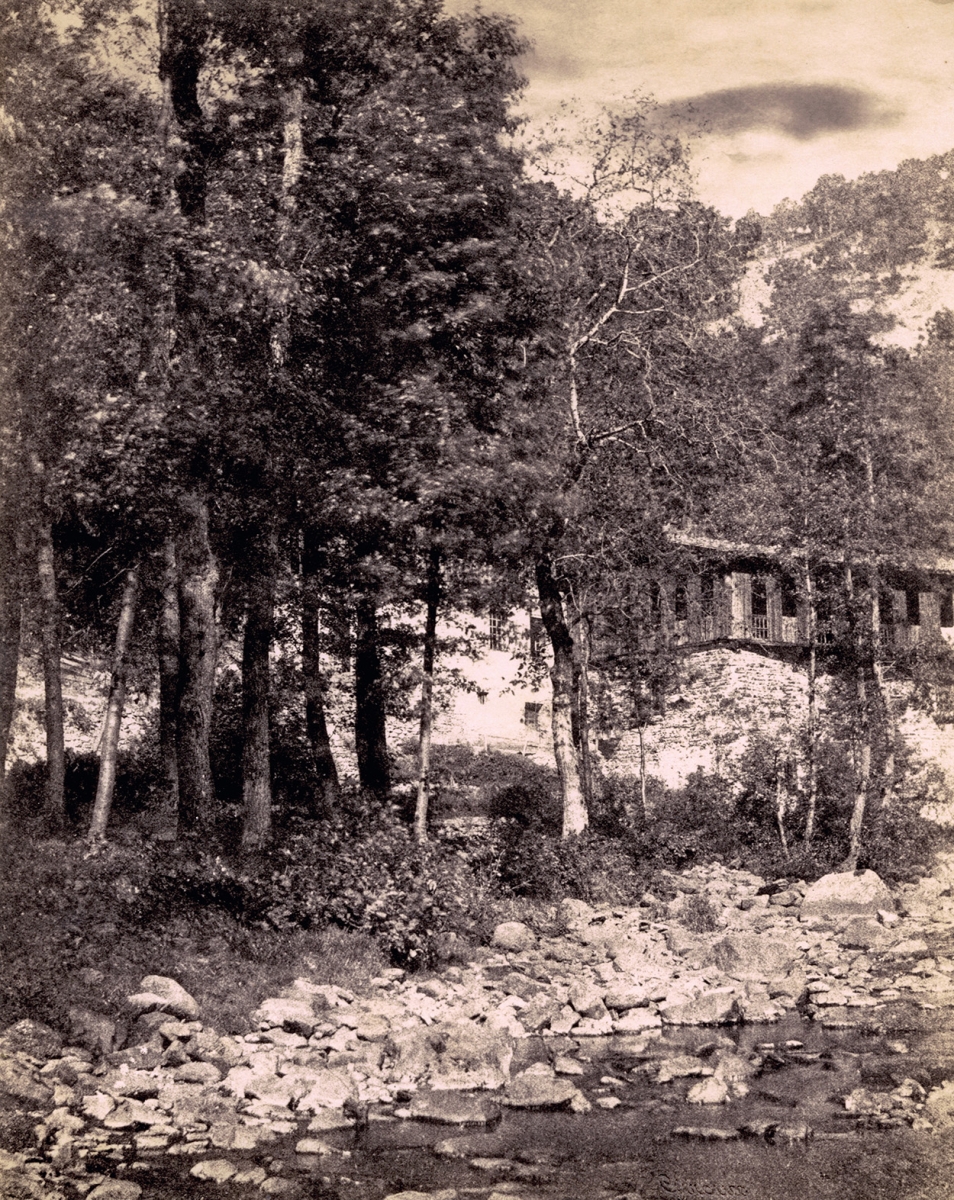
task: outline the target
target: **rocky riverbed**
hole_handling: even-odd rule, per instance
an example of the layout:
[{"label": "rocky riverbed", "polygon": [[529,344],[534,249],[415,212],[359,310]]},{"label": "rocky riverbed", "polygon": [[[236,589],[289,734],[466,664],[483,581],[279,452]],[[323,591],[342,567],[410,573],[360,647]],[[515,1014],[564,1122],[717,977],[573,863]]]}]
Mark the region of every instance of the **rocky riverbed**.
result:
[{"label": "rocky riverbed", "polygon": [[[174,979],[148,975],[128,1001],[131,1032],[119,1047],[116,1023],[75,1009],[66,1038],[37,1022],[22,1021],[0,1034],[0,1147],[0,1198],[136,1200],[161,1168],[197,1187],[224,1184],[227,1195],[318,1195],[315,1186],[354,1181],[354,1145],[388,1144],[389,1130],[420,1128],[428,1154],[474,1173],[460,1194],[537,1197],[546,1164],[524,1161],[497,1131],[503,1114],[548,1113],[563,1139],[575,1119],[636,1117],[657,1136],[709,1146],[742,1140],[781,1145],[840,1138],[856,1130],[909,1130],[934,1136],[954,1127],[954,859],[941,859],[928,877],[892,892],[871,872],[773,884],[715,863],[663,879],[668,902],[648,894],[632,907],[595,907],[571,899],[527,922],[505,922],[471,962],[426,979],[389,970],[363,996],[301,978],[252,1014],[253,1033],[224,1037],[203,1023],[197,1004]],[[439,1187],[415,1194],[450,1200],[458,1188]],[[385,1183],[366,1194],[388,1195]]]}]

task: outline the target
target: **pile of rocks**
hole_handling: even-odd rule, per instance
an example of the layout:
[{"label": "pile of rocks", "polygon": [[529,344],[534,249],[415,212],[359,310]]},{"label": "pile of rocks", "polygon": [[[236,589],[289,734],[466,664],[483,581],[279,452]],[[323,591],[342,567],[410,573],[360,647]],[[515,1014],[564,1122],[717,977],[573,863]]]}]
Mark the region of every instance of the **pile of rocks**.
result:
[{"label": "pile of rocks", "polygon": [[[647,894],[639,905],[594,907],[573,899],[542,913],[536,929],[523,922],[504,922],[473,962],[422,981],[394,969],[374,981],[367,996],[301,979],[252,1013],[253,1033],[224,1037],[202,1024],[196,1002],[175,980],[149,975],[128,999],[132,1029],[123,1050],[112,1047],[114,1025],[75,1011],[70,1046],[46,1026],[21,1021],[0,1037],[0,1095],[30,1114],[36,1125],[36,1152],[0,1157],[0,1196],[51,1197],[67,1183],[90,1200],[135,1200],[138,1184],[107,1178],[108,1165],[126,1160],[130,1145],[144,1162],[161,1155],[195,1157],[194,1175],[275,1194],[293,1189],[278,1155],[270,1162],[266,1148],[281,1137],[294,1136],[297,1153],[309,1162],[344,1153],[325,1140],[332,1131],[377,1118],[485,1125],[499,1116],[499,1107],[609,1109],[621,1103],[614,1085],[580,1087],[592,1039],[612,1037],[642,1059],[658,1084],[687,1078],[689,1103],[722,1104],[746,1093],[765,1056],[741,1057],[727,1038],[710,1040],[704,1051],[680,1056],[654,1047],[663,1028],[773,1021],[796,1007],[826,1025],[864,1021],[902,997],[927,1006],[954,1007],[954,959],[929,948],[954,930],[948,880],[931,878],[895,897],[872,872],[774,884],[715,864],[668,878],[668,903]],[[891,1063],[846,1080],[847,1111],[861,1117],[877,1112],[954,1124],[954,1089],[927,1091],[940,1079],[914,1079]]]}]

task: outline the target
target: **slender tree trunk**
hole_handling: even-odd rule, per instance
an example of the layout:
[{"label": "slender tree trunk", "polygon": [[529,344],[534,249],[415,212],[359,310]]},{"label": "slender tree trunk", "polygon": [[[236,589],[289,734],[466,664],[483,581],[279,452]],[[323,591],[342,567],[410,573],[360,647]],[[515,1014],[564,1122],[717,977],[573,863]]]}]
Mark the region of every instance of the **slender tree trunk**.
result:
[{"label": "slender tree trunk", "polygon": [[576,678],[578,722],[578,741],[582,790],[585,808],[588,812],[592,806],[594,785],[590,741],[589,686],[589,675],[588,671],[590,652],[589,630],[585,622],[580,621],[578,626],[580,633],[577,643],[579,650],[579,660]]},{"label": "slender tree trunk", "polygon": [[813,577],[810,568],[806,563],[804,580],[807,611],[808,660],[807,669],[807,726],[806,730],[807,746],[807,809],[804,833],[804,841],[807,846],[814,838],[817,808],[817,622]]},{"label": "slender tree trunk", "polygon": [[242,849],[246,852],[260,851],[269,841],[271,836],[272,810],[269,716],[270,681],[270,654],[273,637],[276,545],[272,537],[268,545],[259,556],[260,567],[250,580],[244,629],[242,663],[243,731],[242,774],[243,780],[243,813]]},{"label": "slender tree trunk", "polygon": [[537,562],[536,575],[542,621],[549,637],[553,655],[551,671],[552,697],[552,727],[555,758],[563,808],[562,836],[566,838],[581,833],[587,828],[588,818],[581,781],[579,760],[573,737],[572,710],[574,667],[572,637],[566,620],[561,596],[552,571],[552,563],[547,555]]},{"label": "slender tree trunk", "polygon": [[320,550],[312,533],[305,531],[302,576],[302,665],[307,734],[311,748],[315,777],[315,816],[328,815],[337,805],[340,793],[339,778],[331,746],[325,711],[325,682],[321,667],[321,603]]},{"label": "slender tree trunk", "polygon": [[47,770],[46,802],[49,819],[54,829],[61,832],[65,823],[65,776],[64,713],[62,691],[60,625],[60,617],[52,533],[49,517],[43,512],[37,530],[37,568],[39,585],[41,642],[45,685],[45,711]]},{"label": "slender tree trunk", "polygon": [[375,600],[372,596],[364,595],[358,599],[355,614],[356,636],[355,659],[355,737],[359,782],[362,790],[379,799],[386,798],[391,788],[390,765],[386,733],[386,718],[379,641],[379,628]]},{"label": "slender tree trunk", "polygon": [[180,634],[178,583],[178,569],[174,541],[170,537],[164,542],[157,633],[157,644],[159,671],[159,743],[162,785],[162,794],[156,819],[158,836],[164,840],[175,840],[178,834],[179,808],[179,786],[177,752],[177,714],[179,690],[179,656]]},{"label": "slender tree trunk", "polygon": [[180,641],[176,742],[181,825],[188,830],[197,829],[208,819],[213,794],[209,747],[217,647],[215,611],[215,592],[218,580],[218,568],[210,546],[208,508],[206,500],[192,491],[179,498],[180,527],[178,540]]},{"label": "slender tree trunk", "polygon": [[872,645],[872,674],[883,730],[884,754],[877,797],[877,806],[873,816],[874,830],[880,831],[885,810],[889,806],[895,783],[895,745],[896,733],[889,694],[886,686],[882,659],[880,597],[880,576],[874,571],[870,584],[870,610]]},{"label": "slender tree trunk", "polygon": [[433,681],[437,639],[436,635],[438,610],[441,593],[441,553],[438,547],[432,546],[429,554],[426,585],[426,612],[423,651],[423,669],[419,745],[419,773],[414,823],[415,839],[419,842],[427,841],[427,826],[430,780],[430,765],[433,710]]},{"label": "slender tree trunk", "polygon": [[648,823],[652,816],[651,807],[648,796],[646,764],[645,727],[641,722],[637,727],[639,746],[640,794],[643,821]]},{"label": "slender tree trunk", "polygon": [[9,494],[10,488],[3,497],[3,503],[0,507],[0,822],[6,813],[6,794],[5,783],[8,743],[16,705],[16,688],[20,649],[22,602],[22,570],[19,541],[19,508],[16,497]]},{"label": "slender tree trunk", "polygon": [[785,822],[787,813],[787,796],[783,781],[782,764],[776,755],[775,770],[775,807],[776,823],[783,851],[785,857],[789,858],[789,848]]},{"label": "slender tree trunk", "polygon": [[854,871],[857,867],[861,846],[861,837],[870,788],[872,751],[869,703],[863,648],[863,638],[854,608],[855,593],[851,567],[847,565],[845,573],[846,592],[851,616],[853,640],[856,658],[855,671],[855,693],[858,724],[855,795],[849,827],[849,847],[847,857],[841,869],[845,871]]},{"label": "slender tree trunk", "polygon": [[99,773],[89,833],[90,842],[105,838],[113,797],[117,767],[119,739],[126,692],[127,655],[133,628],[139,583],[139,569],[137,564],[126,573],[118,622],[101,752]]}]

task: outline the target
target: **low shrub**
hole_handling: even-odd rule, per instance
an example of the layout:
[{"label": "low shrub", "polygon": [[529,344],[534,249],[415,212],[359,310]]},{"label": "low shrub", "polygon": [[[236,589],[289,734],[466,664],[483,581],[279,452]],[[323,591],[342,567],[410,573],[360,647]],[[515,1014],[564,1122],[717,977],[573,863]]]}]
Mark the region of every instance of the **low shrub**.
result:
[{"label": "low shrub", "polygon": [[504,823],[497,828],[500,845],[499,879],[502,887],[515,896],[553,902],[566,898],[577,898],[592,903],[632,903],[643,889],[644,882],[625,847],[619,842],[594,833],[588,833],[566,840],[545,832],[539,827],[522,828],[518,825]]}]

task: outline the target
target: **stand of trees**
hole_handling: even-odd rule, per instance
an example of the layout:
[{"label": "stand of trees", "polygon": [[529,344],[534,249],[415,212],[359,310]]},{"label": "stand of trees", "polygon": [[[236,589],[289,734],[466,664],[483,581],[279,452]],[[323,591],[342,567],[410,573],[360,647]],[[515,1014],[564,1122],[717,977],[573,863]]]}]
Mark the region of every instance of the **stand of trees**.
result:
[{"label": "stand of trees", "polygon": [[[891,727],[878,640],[878,558],[912,550],[912,530],[930,530],[922,549],[949,544],[951,330],[942,318],[918,353],[887,350],[879,338],[888,321],[871,300],[920,246],[909,220],[903,238],[868,220],[871,187],[827,184],[798,211],[778,213],[768,230],[775,257],[773,303],[760,330],[737,316],[738,289],[761,240],[755,219],[731,223],[692,197],[684,142],[663,132],[645,101],[581,136],[594,169],[583,186],[546,177],[561,148],[541,141],[535,163],[511,147],[522,42],[506,18],[445,15],[435,0],[162,1],[157,7],[71,4],[67,22],[49,4],[0,6],[0,156],[6,187],[0,249],[5,292],[0,393],[0,764],[10,735],[21,627],[34,623],[45,676],[49,821],[64,819],[61,639],[66,615],[113,649],[111,686],[91,838],[107,833],[130,649],[153,657],[159,699],[160,823],[168,837],[203,831],[215,793],[209,749],[217,661],[226,630],[241,640],[243,849],[255,854],[271,840],[270,694],[277,632],[298,638],[315,815],[334,809],[340,785],[328,735],[322,638],[343,628],[354,671],[354,732],[360,788],[376,803],[389,793],[387,613],[424,612],[417,833],[424,839],[438,613],[527,596],[539,607],[551,650],[553,737],[567,837],[585,830],[594,785],[589,760],[591,630],[610,619],[621,647],[646,614],[646,568],[667,561],[667,526],[687,523],[779,544],[813,592],[820,563],[838,558],[857,702],[858,784],[849,863],[857,860],[861,820],[874,788],[891,789]],[[657,661],[630,661],[636,724],[647,721],[654,687],[673,669],[663,637]],[[788,255],[809,223],[815,252]],[[85,586],[64,596],[64,561]]]}]

